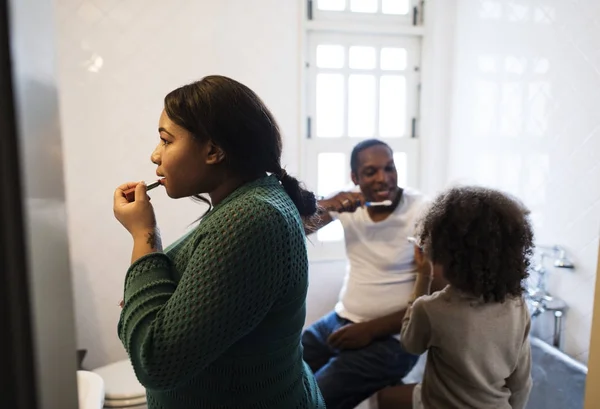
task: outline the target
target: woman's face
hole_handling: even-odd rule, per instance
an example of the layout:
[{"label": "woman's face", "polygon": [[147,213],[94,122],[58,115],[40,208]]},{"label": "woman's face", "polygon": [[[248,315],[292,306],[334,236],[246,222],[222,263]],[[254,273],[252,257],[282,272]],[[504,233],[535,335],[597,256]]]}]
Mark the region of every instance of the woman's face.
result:
[{"label": "woman's face", "polygon": [[151,160],[157,166],[156,175],[164,178],[163,183],[168,195],[172,198],[188,197],[197,194],[210,192],[214,187],[215,183],[214,176],[214,167],[210,166],[218,163],[223,159],[212,143],[199,141],[192,133],[173,122],[163,109],[159,122],[159,132],[160,142],[152,153]]}]

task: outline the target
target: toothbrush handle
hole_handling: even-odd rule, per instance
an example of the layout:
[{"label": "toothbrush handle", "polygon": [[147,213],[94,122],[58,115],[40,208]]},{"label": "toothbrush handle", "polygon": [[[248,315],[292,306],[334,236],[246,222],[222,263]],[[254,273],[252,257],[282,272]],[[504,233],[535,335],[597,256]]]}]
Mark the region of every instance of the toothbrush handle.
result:
[{"label": "toothbrush handle", "polygon": [[[135,187],[125,190],[124,194],[128,202],[133,202],[135,199]],[[158,181],[147,185],[147,191],[151,190],[160,185],[160,181]]]}]

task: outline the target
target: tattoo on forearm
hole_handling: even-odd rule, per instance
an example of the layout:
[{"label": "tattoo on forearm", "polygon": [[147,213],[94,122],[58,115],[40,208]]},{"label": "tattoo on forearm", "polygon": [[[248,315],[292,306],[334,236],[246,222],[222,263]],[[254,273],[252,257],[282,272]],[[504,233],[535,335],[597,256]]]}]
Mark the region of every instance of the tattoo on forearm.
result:
[{"label": "tattoo on forearm", "polygon": [[153,249],[157,249],[161,242],[160,237],[157,232],[149,232],[148,234],[146,243]]}]

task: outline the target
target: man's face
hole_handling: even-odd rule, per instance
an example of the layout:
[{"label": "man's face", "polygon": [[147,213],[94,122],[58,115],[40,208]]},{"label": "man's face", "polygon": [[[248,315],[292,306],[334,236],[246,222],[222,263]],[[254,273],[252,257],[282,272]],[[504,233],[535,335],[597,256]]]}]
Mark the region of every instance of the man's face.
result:
[{"label": "man's face", "polygon": [[383,145],[377,145],[365,149],[358,154],[358,164],[357,173],[351,175],[353,182],[359,186],[366,200],[376,202],[395,199],[398,191],[397,181],[398,177],[394,162],[393,155],[389,148]]}]

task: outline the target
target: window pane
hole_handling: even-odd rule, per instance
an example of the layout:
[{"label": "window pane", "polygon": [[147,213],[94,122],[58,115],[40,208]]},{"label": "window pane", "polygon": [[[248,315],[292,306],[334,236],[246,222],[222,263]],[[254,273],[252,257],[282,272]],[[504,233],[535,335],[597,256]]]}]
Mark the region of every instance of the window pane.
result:
[{"label": "window pane", "polygon": [[322,10],[333,11],[341,11],[345,10],[346,6],[346,1],[344,0],[318,0],[318,9]]},{"label": "window pane", "polygon": [[[319,153],[317,160],[317,194],[325,196],[331,194],[344,188],[346,184],[347,166],[345,153]],[[318,231],[317,236],[317,240],[323,242],[331,242],[340,241],[344,239],[343,227],[339,221],[335,221],[326,226]]]},{"label": "window pane", "polygon": [[344,112],[344,79],[342,74],[318,74],[316,82],[316,132],[318,137],[341,137],[343,132]]},{"label": "window pane", "polygon": [[317,194],[320,196],[327,196],[334,192],[341,190],[345,186],[347,170],[346,155],[343,153],[319,153],[317,163]]},{"label": "window pane", "polygon": [[320,229],[317,233],[317,239],[322,242],[331,242],[340,241],[344,239],[344,235],[343,228],[340,221],[337,220]]},{"label": "window pane", "polygon": [[478,60],[477,64],[480,71],[486,73],[493,73],[497,72],[497,59],[494,55],[488,54],[482,54],[478,56]]},{"label": "window pane", "polygon": [[405,135],[406,113],[406,84],[405,77],[401,76],[394,76],[386,75],[381,77],[380,82],[380,91],[379,124],[380,136],[385,137],[399,137]]},{"label": "window pane", "polygon": [[473,115],[473,122],[472,124],[474,133],[479,137],[489,137],[498,129],[498,104],[500,96],[499,81],[475,80],[472,92],[474,94]]},{"label": "window pane", "polygon": [[397,171],[398,179],[398,186],[403,187],[407,187],[408,183],[408,175],[407,154],[404,152],[394,152],[393,156],[395,165]]},{"label": "window pane", "polygon": [[376,51],[374,47],[352,46],[349,50],[349,64],[350,68],[355,69],[374,69],[376,66]]},{"label": "window pane", "polygon": [[344,47],[340,45],[322,45],[317,45],[316,56],[317,66],[321,68],[343,68],[345,60],[344,51]]},{"label": "window pane", "polygon": [[382,12],[385,14],[400,15],[404,15],[408,14],[409,10],[409,0],[382,0]]},{"label": "window pane", "polygon": [[350,7],[352,12],[373,13],[377,12],[378,8],[377,0],[351,0],[351,4]]},{"label": "window pane", "polygon": [[380,65],[382,70],[405,70],[407,65],[407,53],[406,49],[402,48],[382,48],[381,53],[381,58]]},{"label": "window pane", "polygon": [[523,123],[524,116],[523,90],[526,84],[522,84],[517,82],[507,82],[502,84],[501,88],[500,121],[500,131],[502,136],[513,137],[519,137]]},{"label": "window pane", "polygon": [[372,75],[350,75],[349,80],[349,95],[348,112],[349,116],[348,133],[350,137],[373,137],[375,129],[375,77]]}]

